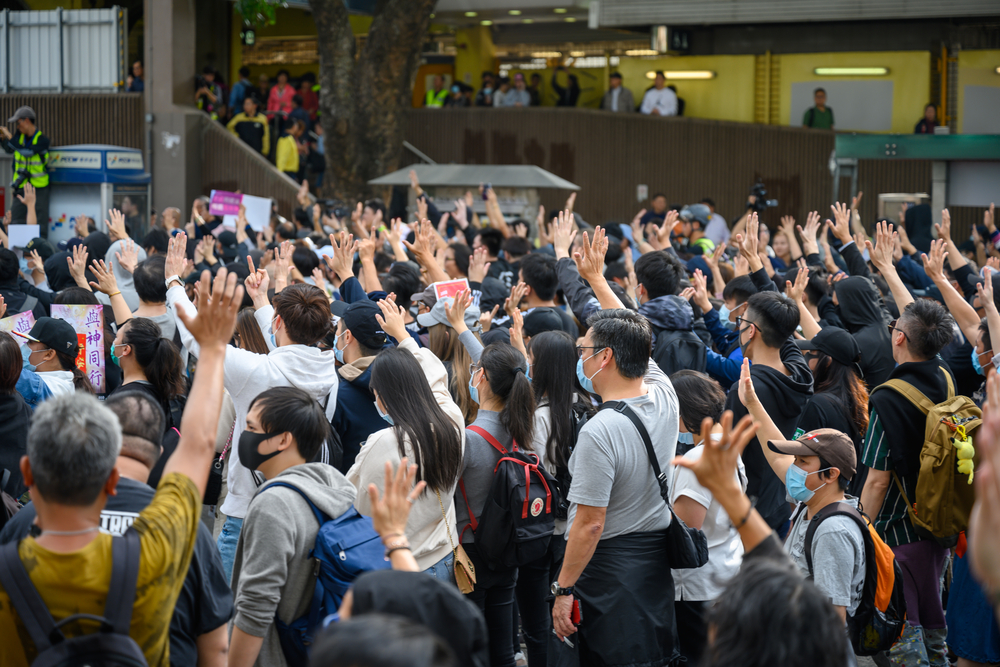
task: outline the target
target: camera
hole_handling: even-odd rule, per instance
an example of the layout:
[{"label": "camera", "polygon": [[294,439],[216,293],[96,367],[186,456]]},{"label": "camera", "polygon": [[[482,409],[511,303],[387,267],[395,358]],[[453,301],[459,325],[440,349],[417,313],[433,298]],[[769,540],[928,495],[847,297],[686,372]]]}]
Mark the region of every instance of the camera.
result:
[{"label": "camera", "polygon": [[763,182],[759,180],[751,187],[750,195],[755,197],[755,202],[751,206],[759,213],[763,213],[767,208],[778,207],[778,199],[767,199],[767,191]]},{"label": "camera", "polygon": [[210,86],[204,76],[198,75],[196,79],[195,89],[198,90],[205,87]]}]

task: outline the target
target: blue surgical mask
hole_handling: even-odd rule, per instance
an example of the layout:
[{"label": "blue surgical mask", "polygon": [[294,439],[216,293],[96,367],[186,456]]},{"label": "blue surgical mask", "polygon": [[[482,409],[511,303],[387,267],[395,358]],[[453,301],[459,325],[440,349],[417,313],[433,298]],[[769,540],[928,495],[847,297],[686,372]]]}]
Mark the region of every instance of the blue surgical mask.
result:
[{"label": "blue surgical mask", "polygon": [[[826,471],[832,469],[829,468],[809,473],[807,473],[796,465],[790,465],[787,472],[785,481],[787,491],[790,497],[799,502],[807,503],[814,495],[816,491],[806,488],[806,478],[810,475]],[[816,490],[818,490],[827,484],[825,483]]]},{"label": "blue surgical mask", "polygon": [[474,377],[474,373],[469,381],[468,386],[471,400],[478,405],[480,404],[478,386],[473,384],[472,380]]},{"label": "blue surgical mask", "polygon": [[377,400],[373,402],[380,417],[384,420],[390,425],[394,425],[394,422],[391,416],[382,410]]},{"label": "blue surgical mask", "polygon": [[338,347],[339,338],[339,334],[336,334],[333,343],[333,347],[335,354],[336,360],[342,364],[346,363],[344,359],[344,351]]},{"label": "blue surgical mask", "polygon": [[272,318],[271,325],[270,341],[273,348],[278,348],[274,332],[274,326],[275,320]]},{"label": "blue surgical mask", "polygon": [[677,443],[679,444],[694,445],[694,437],[693,433],[689,432],[678,432]]},{"label": "blue surgical mask", "polygon": [[[590,377],[586,376],[583,366],[585,360],[581,357],[578,361],[576,369],[577,377],[583,389],[589,393],[595,393],[595,392],[592,380],[603,368],[599,369]],[[601,351],[599,351],[587,358],[587,361],[595,356]]]},{"label": "blue surgical mask", "polygon": [[29,359],[31,355],[34,351],[26,345],[21,346],[22,368],[32,372],[36,371],[36,366],[30,363]]},{"label": "blue surgical mask", "polygon": [[985,375],[984,370],[978,358],[988,353],[989,351],[982,353],[977,353],[976,349],[974,346],[971,352],[971,356],[972,364],[978,375]]},{"label": "blue surgical mask", "polygon": [[729,318],[732,312],[724,303],[719,310],[719,316],[721,324],[727,329],[733,331],[736,327],[736,323],[729,320]]}]

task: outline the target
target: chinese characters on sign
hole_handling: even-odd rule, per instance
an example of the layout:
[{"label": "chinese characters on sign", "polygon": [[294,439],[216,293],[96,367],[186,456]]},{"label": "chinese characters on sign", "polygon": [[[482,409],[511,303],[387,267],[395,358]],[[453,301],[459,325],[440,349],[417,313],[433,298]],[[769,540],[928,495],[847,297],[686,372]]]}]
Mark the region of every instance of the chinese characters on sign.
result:
[{"label": "chinese characters on sign", "polygon": [[103,394],[105,390],[104,320],[102,305],[60,305],[54,304],[51,308],[51,316],[70,322],[77,334],[80,348],[76,361],[77,366],[90,380],[98,394]]},{"label": "chinese characters on sign", "polygon": [[[26,311],[0,320],[0,331],[23,333],[28,333],[34,324],[34,318],[31,311]],[[14,336],[19,345],[26,344],[26,339],[19,336]]]}]

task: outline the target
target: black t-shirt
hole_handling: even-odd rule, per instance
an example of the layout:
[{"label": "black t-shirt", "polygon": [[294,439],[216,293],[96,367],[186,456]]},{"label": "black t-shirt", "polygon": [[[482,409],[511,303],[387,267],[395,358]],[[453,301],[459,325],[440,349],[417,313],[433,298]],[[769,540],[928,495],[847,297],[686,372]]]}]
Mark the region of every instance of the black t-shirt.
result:
[{"label": "black t-shirt", "polygon": [[[224,572],[220,555],[210,532],[204,524],[200,524],[190,568],[173,612],[170,627],[170,664],[175,667],[189,667],[198,663],[196,641],[199,636],[215,630],[229,621],[233,612],[233,596]],[[108,502],[101,514],[101,528],[115,534],[123,534],[152,500],[155,491],[148,485],[124,477],[118,482],[117,495],[108,497]],[[38,528],[34,524],[36,515],[33,505],[29,503],[11,519],[0,533],[0,545],[23,539],[31,534],[37,534]]]},{"label": "black t-shirt", "polygon": [[491,262],[490,267],[486,276],[495,278],[499,280],[509,289],[517,282],[518,274],[513,269],[509,263],[501,258]]}]

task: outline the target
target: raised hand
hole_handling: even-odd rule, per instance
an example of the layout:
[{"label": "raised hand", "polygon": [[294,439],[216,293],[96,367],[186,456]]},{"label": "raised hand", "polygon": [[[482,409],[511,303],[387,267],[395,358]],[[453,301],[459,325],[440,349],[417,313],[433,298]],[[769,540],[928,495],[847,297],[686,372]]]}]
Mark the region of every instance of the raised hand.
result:
[{"label": "raised hand", "polygon": [[523,317],[521,312],[515,309],[511,315],[512,325],[509,332],[510,342],[511,346],[518,350],[527,360],[527,353],[524,345],[523,330]]},{"label": "raised hand", "polygon": [[943,239],[938,239],[931,242],[930,251],[930,257],[926,254],[922,254],[923,264],[925,272],[934,282],[947,281],[946,275],[944,271],[944,263],[948,255],[947,249],[947,242]]},{"label": "raised hand", "polygon": [[714,272],[718,270],[721,258],[727,247],[727,243],[723,242],[716,247],[711,255],[703,255],[703,259],[708,266],[710,271]]},{"label": "raised hand", "polygon": [[466,309],[471,305],[471,294],[470,290],[462,290],[455,295],[452,303],[446,306],[446,314],[450,325],[459,335],[468,329],[464,319]]},{"label": "raised hand", "polygon": [[487,261],[488,250],[484,245],[475,250],[470,258],[469,267],[467,273],[468,280],[472,283],[482,283],[488,273],[491,263]]},{"label": "raised hand", "polygon": [[553,245],[557,259],[568,258],[570,249],[576,237],[577,233],[575,226],[575,220],[572,214],[568,211],[560,211],[558,217],[553,226]]},{"label": "raised hand", "polygon": [[976,449],[979,459],[974,480],[976,492],[976,500],[970,516],[968,538],[972,569],[977,578],[988,590],[995,591],[1000,587],[1000,375],[992,373],[987,381],[987,399],[983,407],[983,421],[976,438]]},{"label": "raised hand", "polygon": [[112,270],[108,267],[103,259],[98,259],[91,262],[91,271],[97,279],[97,282],[92,281],[89,283],[92,289],[99,291],[109,296],[116,293],[120,293],[118,289],[116,279]]},{"label": "raised hand", "polygon": [[269,276],[266,270],[262,268],[255,268],[252,257],[247,256],[249,274],[245,281],[246,292],[250,297],[256,310],[269,304],[267,295],[269,280]]},{"label": "raised hand", "polygon": [[412,188],[415,192],[418,197],[424,193],[419,183],[419,179],[414,169],[410,169],[408,173],[408,177]]},{"label": "raised hand", "polygon": [[128,238],[125,223],[125,217],[123,213],[116,209],[110,209],[109,214],[110,220],[106,220],[105,223],[108,229],[108,234],[112,241]]},{"label": "raised hand", "polygon": [[398,342],[405,340],[408,336],[405,326],[405,322],[402,308],[396,305],[392,300],[386,299],[378,300],[378,305],[383,315],[376,314],[376,319],[378,323],[382,328],[384,332],[393,338]]},{"label": "raised hand", "polygon": [[415,501],[425,489],[427,482],[421,481],[413,485],[417,475],[417,465],[409,465],[409,458],[403,457],[394,474],[392,465],[389,461],[385,461],[385,494],[380,497],[378,486],[372,482],[367,489],[371,506],[371,516],[374,529],[384,541],[388,537],[404,536],[409,515]]},{"label": "raised hand", "polygon": [[520,282],[513,286],[509,295],[505,300],[504,305],[504,309],[508,316],[512,317],[515,311],[520,312],[520,303],[527,291],[527,284]]},{"label": "raised hand", "polygon": [[609,243],[604,231],[601,227],[596,227],[592,241],[589,240],[587,232],[584,232],[581,252],[574,253],[574,260],[582,278],[593,285],[597,280],[603,280],[604,259],[608,248]]},{"label": "raised hand", "polygon": [[892,224],[882,221],[876,224],[876,242],[874,247],[871,240],[865,239],[865,245],[869,252],[869,256],[874,266],[878,269],[880,273],[885,273],[894,269],[893,260],[895,249],[894,239],[898,237],[894,233]]},{"label": "raised hand", "polygon": [[997,310],[996,304],[994,300],[994,292],[992,278],[993,272],[996,270],[991,267],[984,268],[984,280],[977,285],[977,292],[979,296],[979,300],[982,307],[988,312],[992,310]]},{"label": "raised hand", "polygon": [[759,222],[757,212],[753,212],[748,216],[744,234],[736,234],[736,243],[741,255],[748,263],[749,271],[755,272],[764,267],[759,255]]},{"label": "raised hand", "polygon": [[176,311],[177,316],[196,340],[203,352],[211,348],[223,351],[232,337],[235,329],[236,319],[242,303],[244,290],[237,282],[237,274],[229,274],[225,268],[220,268],[213,281],[209,271],[203,271],[197,290],[197,313],[193,317],[180,307]]},{"label": "raised hand", "polygon": [[988,209],[984,213],[984,224],[987,228],[991,235],[996,230],[995,221],[995,204],[991,203]]},{"label": "raised hand", "polygon": [[839,202],[831,206],[834,216],[834,224],[828,221],[828,225],[833,232],[835,237],[843,243],[849,243],[852,239],[850,223],[851,212],[846,204]]},{"label": "raised hand", "polygon": [[134,241],[130,238],[124,241],[119,251],[116,251],[115,255],[122,269],[132,275],[138,263],[138,252]]},{"label": "raised hand", "polygon": [[454,218],[460,229],[464,231],[469,225],[467,209],[463,200],[458,198],[454,203],[454,209],[452,217]]},{"label": "raised hand", "polygon": [[29,181],[25,181],[23,188],[24,195],[17,195],[18,200],[22,202],[27,208],[33,208],[37,198],[34,186]]},{"label": "raised hand", "polygon": [[741,372],[738,384],[738,396],[742,404],[750,409],[759,406],[760,402],[756,394],[750,371],[750,363],[749,359],[744,358],[741,367]]},{"label": "raised hand", "polygon": [[577,192],[571,192],[566,201],[565,206],[565,210],[569,211],[572,214],[574,210],[575,203],[577,196]]},{"label": "raised hand", "polygon": [[283,241],[278,248],[274,250],[275,258],[275,284],[274,289],[275,295],[279,293],[288,285],[288,278],[293,266],[291,260],[294,249],[291,241]]},{"label": "raised hand", "polygon": [[707,279],[700,269],[696,269],[694,273],[691,281],[694,288],[693,302],[701,309],[703,313],[707,313],[713,309],[708,296]]},{"label": "raised hand", "polygon": [[657,237],[660,249],[666,248],[670,246],[670,235],[676,224],[679,219],[679,213],[671,209],[666,212],[664,223],[658,228]]},{"label": "raised hand", "polygon": [[0,295],[0,320],[6,316],[7,306],[2,295]]},{"label": "raised hand", "polygon": [[71,276],[77,285],[91,291],[91,289],[85,277],[85,273],[88,254],[87,248],[83,244],[74,246],[71,256],[67,257],[67,262]]},{"label": "raised hand", "polygon": [[185,274],[186,266],[187,235],[183,232],[181,232],[169,239],[168,248],[164,269],[165,276],[168,278],[175,275],[179,277]]},{"label": "raised hand", "polygon": [[947,209],[943,209],[941,213],[941,224],[935,224],[935,228],[938,234],[938,238],[950,243],[951,241],[951,224],[950,213]]},{"label": "raised hand", "polygon": [[808,268],[799,267],[795,279],[794,284],[790,281],[786,281],[785,295],[792,299],[798,304],[804,302],[804,297],[805,289],[808,283],[808,278],[809,272]]},{"label": "raised hand", "polygon": [[324,260],[331,271],[342,281],[346,280],[353,276],[353,256],[357,245],[354,241],[354,236],[344,231],[331,235],[329,237],[334,252],[333,256],[325,255]]},{"label": "raised hand", "polygon": [[361,262],[373,262],[376,249],[378,230],[373,226],[369,235],[358,240],[357,245],[357,251]]}]

